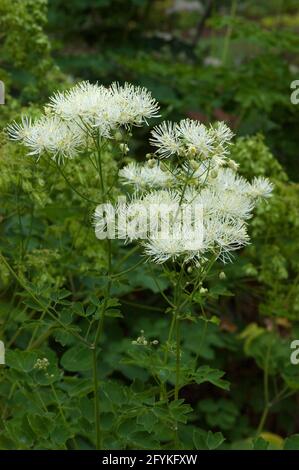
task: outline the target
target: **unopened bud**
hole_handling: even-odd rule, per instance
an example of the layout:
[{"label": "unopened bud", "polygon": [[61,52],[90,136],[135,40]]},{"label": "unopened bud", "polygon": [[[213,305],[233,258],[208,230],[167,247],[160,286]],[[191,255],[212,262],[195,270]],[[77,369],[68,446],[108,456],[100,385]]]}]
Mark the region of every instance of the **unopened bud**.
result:
[{"label": "unopened bud", "polygon": [[217,177],[218,175],[218,171],[216,169],[212,169],[214,170],[211,170],[210,175],[212,179],[213,177],[213,179]]},{"label": "unopened bud", "polygon": [[198,169],[200,165],[199,164],[196,160],[192,159],[190,162],[190,164],[193,170],[197,170]]},{"label": "unopened bud", "polygon": [[239,164],[234,161],[235,160],[229,159],[227,162],[227,166],[234,171],[237,171],[239,167]]},{"label": "unopened bud", "polygon": [[154,159],[149,159],[148,161],[148,165],[151,169],[152,168],[156,165],[156,160]]},{"label": "unopened bud", "polygon": [[129,148],[127,144],[123,143],[120,143],[119,146],[120,150],[124,153],[122,154],[127,154],[129,152]]},{"label": "unopened bud", "polygon": [[226,278],[226,276],[225,271],[224,273],[223,271],[219,273],[219,279],[221,280],[225,280]]},{"label": "unopened bud", "polygon": [[114,139],[119,142],[123,139],[123,135],[122,135],[121,131],[117,130],[119,131],[116,131],[114,135]]},{"label": "unopened bud", "polygon": [[195,156],[198,152],[195,146],[189,146],[188,149],[188,154],[192,156]]},{"label": "unopened bud", "polygon": [[203,287],[201,287],[199,291],[201,295],[202,294],[206,294],[208,291],[208,289]]}]

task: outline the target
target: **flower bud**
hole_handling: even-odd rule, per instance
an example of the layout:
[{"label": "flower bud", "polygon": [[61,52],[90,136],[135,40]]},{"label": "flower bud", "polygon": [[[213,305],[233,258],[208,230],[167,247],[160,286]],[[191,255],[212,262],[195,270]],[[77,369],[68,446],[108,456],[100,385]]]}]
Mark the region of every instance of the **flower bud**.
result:
[{"label": "flower bud", "polygon": [[188,153],[190,156],[194,156],[198,153],[196,147],[194,146],[189,146],[188,149]]},{"label": "flower bud", "polygon": [[239,167],[239,164],[234,161],[235,160],[229,159],[227,162],[227,166],[234,171],[237,171]]},{"label": "flower bud", "polygon": [[119,142],[123,139],[123,135],[122,135],[121,131],[117,130],[114,135],[114,139]]},{"label": "flower bud", "polygon": [[200,165],[199,164],[196,160],[192,159],[190,162],[190,164],[193,170],[197,170],[198,169]]},{"label": "flower bud", "polygon": [[129,148],[127,144],[123,143],[120,143],[119,146],[120,150],[124,153],[122,154],[127,154],[129,152]]},{"label": "flower bud", "polygon": [[151,169],[152,168],[156,165],[156,161],[155,159],[152,159],[148,160],[148,165]]},{"label": "flower bud", "polygon": [[214,179],[218,176],[218,171],[216,169],[213,169],[212,171],[211,169],[210,176],[213,180]]}]

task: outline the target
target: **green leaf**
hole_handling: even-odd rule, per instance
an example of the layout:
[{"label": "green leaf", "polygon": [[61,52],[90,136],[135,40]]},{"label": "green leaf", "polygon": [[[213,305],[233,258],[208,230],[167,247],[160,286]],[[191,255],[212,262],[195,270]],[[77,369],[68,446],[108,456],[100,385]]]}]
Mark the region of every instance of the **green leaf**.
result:
[{"label": "green leaf", "polygon": [[35,414],[36,415],[27,415],[28,422],[32,430],[38,437],[40,436],[47,437],[55,427],[55,421],[53,418],[53,414],[52,417],[49,413],[49,416],[43,415],[43,416]]},{"label": "green leaf", "polygon": [[105,315],[106,317],[119,318],[123,318],[123,315],[119,309],[109,309],[105,311]]},{"label": "green leaf", "polygon": [[286,439],[284,445],[284,450],[299,450],[299,434],[295,434],[291,436],[287,438]]},{"label": "green leaf", "polygon": [[208,431],[207,437],[206,440],[206,444],[209,450],[213,450],[220,446],[224,441],[225,439],[221,432],[219,432],[213,433],[212,431]]},{"label": "green leaf", "polygon": [[65,308],[60,312],[59,317],[60,321],[65,325],[69,325],[72,323],[73,315],[70,309],[67,309]]},{"label": "green leaf", "polygon": [[64,288],[57,291],[53,292],[52,292],[50,296],[53,301],[58,302],[63,299],[70,296],[71,294],[72,293],[68,290]]},{"label": "green leaf", "polygon": [[80,371],[91,370],[92,357],[90,349],[87,348],[81,345],[77,344],[66,351],[63,355],[61,359],[61,364],[66,370],[74,372]]},{"label": "green leaf", "polygon": [[185,404],[183,399],[178,399],[180,400],[175,400],[170,403],[169,408],[170,414],[172,418],[176,421],[184,423],[188,422],[187,421],[187,415],[191,413],[192,409],[190,405],[189,404]]},{"label": "green leaf", "polygon": [[85,317],[86,315],[84,308],[82,304],[82,303],[77,302],[71,306],[75,314],[79,316]]},{"label": "green leaf", "polygon": [[150,434],[146,432],[141,431],[137,431],[132,434],[129,435],[128,439],[131,444],[135,447],[142,449],[148,449],[150,450],[155,449],[159,449],[160,447],[159,441],[155,439],[155,437]]},{"label": "green leaf", "polygon": [[49,302],[45,303],[40,303],[31,298],[29,298],[24,301],[24,304],[31,309],[35,311],[43,311],[49,307]]},{"label": "green leaf", "polygon": [[27,416],[23,416],[22,420],[15,419],[9,420],[11,421],[6,422],[5,427],[9,438],[15,442],[15,449],[25,449],[27,450],[31,448],[33,444],[36,437],[30,426],[28,422]]},{"label": "green leaf", "polygon": [[8,350],[6,353],[6,364],[13,369],[23,372],[27,373],[33,370],[35,364],[38,357],[37,353],[28,351]]},{"label": "green leaf", "polygon": [[93,305],[88,305],[87,309],[86,310],[86,316],[89,316],[94,315],[97,310],[97,307]]},{"label": "green leaf", "polygon": [[150,411],[146,411],[146,412],[142,414],[137,417],[137,423],[143,426],[145,430],[146,431],[150,433],[153,431],[156,425],[159,421],[155,415]]},{"label": "green leaf", "polygon": [[73,437],[74,435],[70,427],[67,426],[62,419],[61,419],[56,420],[56,421],[54,429],[51,432],[50,437],[53,442],[56,446],[64,446],[67,440]]},{"label": "green leaf", "polygon": [[93,385],[90,380],[91,379],[81,379],[77,377],[65,377],[64,382],[64,387],[67,391],[68,395],[72,397],[82,397],[89,394],[93,389]]},{"label": "green leaf", "polygon": [[202,367],[198,368],[194,375],[194,379],[197,384],[200,384],[205,382],[209,382],[218,387],[225,390],[229,390],[230,385],[228,381],[222,379],[222,377],[226,373],[217,369],[213,369],[208,366],[200,366]]},{"label": "green leaf", "polygon": [[269,443],[262,438],[263,437],[259,437],[253,441],[253,450],[267,450],[269,446]]},{"label": "green leaf", "polygon": [[282,376],[282,377],[288,386],[289,387],[294,390],[298,390],[299,388],[299,369],[298,367],[291,364],[289,364],[283,369]]},{"label": "green leaf", "polygon": [[101,425],[103,430],[108,431],[112,429],[116,422],[116,416],[111,412],[105,413],[105,412],[101,414]]},{"label": "green leaf", "polygon": [[221,432],[218,432],[214,433],[211,431],[207,432],[201,429],[194,429],[193,434],[193,441],[196,449],[199,450],[213,450],[217,448],[223,443],[225,439]]}]

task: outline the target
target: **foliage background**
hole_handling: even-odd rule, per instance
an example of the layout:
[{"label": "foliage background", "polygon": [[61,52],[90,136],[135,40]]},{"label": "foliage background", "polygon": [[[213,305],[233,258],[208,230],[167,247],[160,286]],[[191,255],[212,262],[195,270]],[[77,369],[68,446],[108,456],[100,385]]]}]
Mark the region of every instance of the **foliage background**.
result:
[{"label": "foliage background", "polygon": [[[113,283],[113,295],[120,303],[112,304],[99,357],[101,384],[102,425],[104,430],[104,446],[108,448],[169,448],[177,425],[182,448],[299,448],[299,419],[298,410],[299,366],[290,365],[290,342],[299,338],[299,259],[298,248],[299,220],[298,127],[299,107],[290,103],[290,83],[299,76],[298,46],[299,12],[296,0],[261,2],[254,1],[84,0],[68,2],[60,0],[0,0],[0,77],[6,84],[6,105],[1,107],[1,128],[25,111],[34,116],[53,90],[66,88],[82,78],[109,84],[112,80],[128,81],[148,87],[161,103],[163,118],[177,120],[187,116],[207,122],[220,119],[229,122],[237,136],[233,154],[245,176],[265,175],[275,183],[275,193],[269,204],[259,209],[251,226],[252,244],[239,255],[234,264],[225,266],[226,280],[220,280],[217,275],[223,268],[218,265],[208,285],[210,295],[192,312],[193,322],[186,320],[182,336],[185,365],[198,354],[201,372],[195,383],[182,386],[179,401],[166,408],[151,396],[156,350],[133,347],[131,343],[143,331],[147,339],[165,342],[168,326],[166,306],[146,264]],[[0,449],[94,448],[90,350],[77,344],[71,332],[86,331],[99,306],[104,286],[105,255],[91,228],[92,208],[77,197],[45,161],[36,164],[17,147],[9,143],[3,131],[0,137],[0,250],[18,276],[18,283],[4,261],[0,265],[0,338],[6,342],[8,364],[0,369]],[[85,161],[68,162],[65,171],[73,185],[93,199],[98,193],[97,177]],[[148,150],[146,145],[148,130],[140,129],[135,135],[131,155],[140,160]],[[35,360],[46,357],[51,363],[46,372],[34,369]],[[116,158],[106,154],[105,177],[109,180]],[[167,291],[169,282],[157,272],[160,289]],[[114,255],[120,259],[127,251],[121,247]],[[55,308],[56,318],[47,314],[49,306]],[[173,383],[170,371],[165,380]]]}]

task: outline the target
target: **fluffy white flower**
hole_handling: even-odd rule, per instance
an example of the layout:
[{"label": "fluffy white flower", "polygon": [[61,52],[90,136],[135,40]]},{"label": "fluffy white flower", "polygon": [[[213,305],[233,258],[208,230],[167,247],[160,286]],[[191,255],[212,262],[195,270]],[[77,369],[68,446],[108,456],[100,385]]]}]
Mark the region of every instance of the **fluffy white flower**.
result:
[{"label": "fluffy white flower", "polygon": [[154,128],[152,132],[152,137],[149,142],[157,148],[156,153],[162,158],[166,158],[172,155],[188,156],[190,158],[198,158],[203,161],[208,158],[218,159],[218,167],[222,164],[228,152],[227,147],[234,135],[225,123],[219,123],[209,128],[197,121],[189,119],[185,119],[176,124],[169,122],[164,122]]},{"label": "fluffy white flower", "polygon": [[106,103],[106,100],[109,95],[108,91],[105,87],[90,83],[85,81],[86,82],[81,82],[67,91],[55,93],[50,99],[48,106],[59,116],[64,119],[69,120],[80,118],[90,120],[94,118],[97,114],[99,109],[103,108],[103,102]]},{"label": "fluffy white flower", "polygon": [[125,204],[118,205],[117,209],[117,213],[118,223],[117,228],[118,238],[124,239],[127,243],[135,240],[141,240],[146,238],[148,234],[149,220],[149,215],[146,207],[140,199],[134,197]]},{"label": "fluffy white flower", "polygon": [[241,219],[248,220],[252,215],[252,211],[254,207],[254,204],[251,198],[242,194],[236,195],[236,191],[230,191],[218,192],[208,187],[208,188],[203,189],[199,197],[198,201],[200,200],[202,204],[204,213],[205,215],[217,214],[237,219]]},{"label": "fluffy white flower", "polygon": [[82,150],[85,142],[81,130],[75,124],[66,122],[55,116],[44,116],[33,122],[24,120],[22,125],[13,124],[8,131],[12,138],[19,140],[29,149],[29,155],[35,155],[39,158],[44,153],[49,153],[53,159],[60,161],[66,158],[73,158]]},{"label": "fluffy white flower", "polygon": [[111,104],[117,112],[115,113],[116,121],[119,125],[129,125],[140,126],[145,122],[147,125],[147,120],[154,117],[158,117],[159,105],[148,90],[145,88],[126,83],[122,86],[117,83],[113,83],[109,89],[111,96]]},{"label": "fluffy white flower", "polygon": [[247,194],[250,190],[250,183],[246,179],[239,175],[234,171],[228,168],[220,168],[218,172],[217,177],[213,179],[211,179],[210,184],[216,191],[222,192],[229,191],[236,192],[239,194]]},{"label": "fluffy white flower", "polygon": [[214,215],[214,216],[204,218],[204,246],[206,251],[216,251],[218,256],[225,262],[230,259],[230,252],[240,249],[243,246],[249,243],[249,237],[247,232],[246,225],[241,219],[232,220],[234,219]]},{"label": "fluffy white flower", "polygon": [[85,81],[78,84],[66,91],[56,93],[51,97],[44,114],[41,118],[32,123],[30,118],[23,118],[21,123],[14,123],[8,127],[8,133],[11,139],[20,141],[29,148],[31,155],[40,155],[44,152],[51,153],[53,157],[58,159],[73,158],[84,147],[97,146],[96,139],[100,138],[109,139],[113,137],[115,131],[121,126],[140,126],[152,117],[156,117],[159,107],[157,102],[146,89],[126,83],[122,86],[116,83],[107,88],[103,86]]},{"label": "fluffy white flower", "polygon": [[167,158],[175,154],[180,154],[182,148],[176,128],[176,125],[171,122],[165,121],[159,125],[154,128],[151,133],[150,144],[157,148],[156,153],[162,158]]},{"label": "fluffy white flower", "polygon": [[152,257],[154,261],[160,264],[170,259],[174,260],[182,257],[185,262],[189,261],[198,256],[198,254],[202,252],[203,246],[202,237],[196,235],[196,233],[192,232],[187,228],[177,223],[171,234],[158,233],[147,240],[144,244],[145,252],[148,256]]},{"label": "fluffy white flower", "polygon": [[50,98],[50,102],[48,106],[56,115],[67,121],[75,121],[81,126],[90,132],[94,127],[98,130],[101,136],[106,137],[110,137],[110,130],[116,126],[116,120],[118,116],[118,109],[116,114],[115,107],[112,103],[111,92],[103,86],[96,84],[92,84],[88,82],[83,82],[64,92],[59,92],[55,94]]},{"label": "fluffy white flower", "polygon": [[125,184],[131,184],[135,190],[129,201],[117,210],[123,222],[119,227],[119,234],[128,241],[138,241],[144,248],[144,253],[156,263],[163,263],[169,260],[178,260],[183,263],[193,261],[197,265],[207,261],[211,255],[225,262],[232,260],[232,253],[249,243],[246,221],[251,217],[254,208],[259,198],[269,197],[272,190],[272,184],[265,178],[255,178],[251,184],[244,178],[238,174],[236,164],[226,156],[232,133],[224,123],[217,124],[209,129],[197,122],[186,119],[176,125],[166,122],[155,128],[152,134],[151,143],[157,147],[156,153],[162,157],[167,157],[175,154],[180,156],[174,162],[170,160],[164,170],[153,160],[145,164],[130,163],[119,172]]},{"label": "fluffy white flower", "polygon": [[6,128],[7,132],[11,140],[19,141],[22,142],[25,138],[29,136],[32,126],[32,122],[31,118],[26,116],[22,116],[21,121],[20,123],[19,123],[15,121]]},{"label": "fluffy white flower", "polygon": [[255,177],[252,182],[249,189],[248,193],[251,197],[256,198],[268,198],[270,197],[273,190],[273,185],[267,178],[261,177]]},{"label": "fluffy white flower", "polygon": [[147,165],[142,165],[132,162],[123,168],[119,171],[119,175],[125,184],[135,185],[135,190],[141,190],[147,187],[164,187],[170,184],[172,180],[172,175],[168,172],[162,170],[159,164],[155,164],[152,168]]},{"label": "fluffy white flower", "polygon": [[216,139],[217,143],[219,143],[222,145],[230,143],[234,135],[230,128],[223,122],[217,122],[215,126],[211,126],[210,131],[210,132],[215,139]]},{"label": "fluffy white flower", "polygon": [[101,136],[110,137],[110,131],[121,125],[133,125],[140,126],[150,118],[158,116],[158,103],[152,97],[149,91],[143,88],[126,83],[122,86],[117,83],[113,83],[109,88],[96,84],[92,84],[88,82],[82,82],[65,92],[57,92],[50,100],[49,106],[55,114],[66,120],[75,120],[83,125],[93,128],[99,131]]},{"label": "fluffy white flower", "polygon": [[213,137],[207,128],[202,124],[196,121],[190,119],[186,119],[181,121],[177,126],[177,130],[179,137],[185,142],[188,151],[192,154],[196,155],[198,154],[206,158],[210,155],[213,150],[214,143],[213,141]]}]

